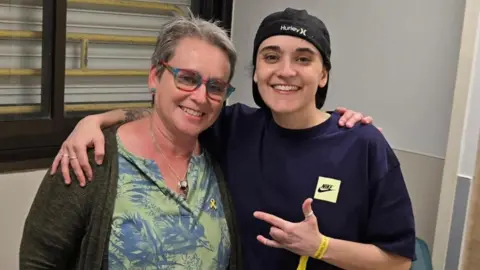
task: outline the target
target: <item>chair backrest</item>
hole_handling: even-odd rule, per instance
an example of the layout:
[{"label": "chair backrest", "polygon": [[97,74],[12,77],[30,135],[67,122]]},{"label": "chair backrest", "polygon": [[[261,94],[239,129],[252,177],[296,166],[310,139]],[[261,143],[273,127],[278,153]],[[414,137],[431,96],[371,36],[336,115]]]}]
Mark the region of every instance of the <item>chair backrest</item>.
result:
[{"label": "chair backrest", "polygon": [[416,238],[415,252],[416,256],[416,260],[412,262],[412,265],[411,270],[433,270],[433,268],[430,251],[426,242],[419,238]]}]

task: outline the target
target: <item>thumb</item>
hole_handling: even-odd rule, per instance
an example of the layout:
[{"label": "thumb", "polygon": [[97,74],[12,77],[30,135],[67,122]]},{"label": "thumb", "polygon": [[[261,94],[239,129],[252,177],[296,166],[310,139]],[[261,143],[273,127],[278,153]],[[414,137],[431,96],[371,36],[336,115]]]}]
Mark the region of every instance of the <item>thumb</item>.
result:
[{"label": "thumb", "polygon": [[93,140],[95,156],[95,160],[97,164],[97,165],[101,165],[103,162],[105,151],[105,140],[103,134],[102,134],[95,138]]},{"label": "thumb", "polygon": [[313,214],[312,205],[313,199],[309,198],[305,200],[302,206],[302,209],[305,216],[305,220],[308,220],[313,219],[311,218],[316,216]]}]

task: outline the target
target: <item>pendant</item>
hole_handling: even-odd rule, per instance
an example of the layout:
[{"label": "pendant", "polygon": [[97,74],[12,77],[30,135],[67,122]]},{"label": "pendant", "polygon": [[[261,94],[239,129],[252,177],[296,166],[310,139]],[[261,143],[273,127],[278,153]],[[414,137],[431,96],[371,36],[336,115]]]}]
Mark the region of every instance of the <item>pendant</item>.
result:
[{"label": "pendant", "polygon": [[185,180],[180,181],[178,184],[178,188],[179,186],[180,190],[185,191],[188,189],[188,182]]}]

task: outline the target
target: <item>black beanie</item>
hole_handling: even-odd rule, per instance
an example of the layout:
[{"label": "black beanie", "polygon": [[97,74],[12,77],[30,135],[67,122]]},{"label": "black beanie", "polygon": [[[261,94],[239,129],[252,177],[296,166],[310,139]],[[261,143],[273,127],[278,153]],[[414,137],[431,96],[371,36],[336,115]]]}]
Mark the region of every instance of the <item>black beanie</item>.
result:
[{"label": "black beanie", "polygon": [[[266,39],[272,36],[281,35],[289,35],[303,39],[314,45],[319,51],[323,59],[323,64],[329,72],[331,68],[330,57],[331,53],[329,33],[324,23],[318,18],[309,14],[306,10],[299,10],[288,8],[283,11],[270,14],[262,21],[258,29],[254,40],[253,61],[253,71],[255,71],[256,65],[256,57],[260,44]],[[316,94],[316,107],[320,109],[324,105],[327,93],[329,79],[323,88],[318,87]],[[252,90],[255,103],[262,108],[267,106],[261,97],[252,75]]]}]

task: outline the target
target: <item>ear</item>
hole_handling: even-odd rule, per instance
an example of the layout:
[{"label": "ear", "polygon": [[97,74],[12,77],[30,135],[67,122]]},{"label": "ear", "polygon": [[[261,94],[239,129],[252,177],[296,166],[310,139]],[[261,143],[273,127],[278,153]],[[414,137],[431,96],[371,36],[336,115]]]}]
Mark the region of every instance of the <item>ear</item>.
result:
[{"label": "ear", "polygon": [[326,83],[327,84],[329,78],[329,74],[328,72],[324,67],[321,73],[321,77],[319,83],[319,87],[321,88],[325,87]]},{"label": "ear", "polygon": [[157,72],[157,68],[156,66],[152,66],[150,70],[150,71],[148,79],[148,87],[149,89],[156,88],[156,86],[158,82]]},{"label": "ear", "polygon": [[253,78],[254,82],[257,83],[258,79],[256,72],[255,71]]}]

